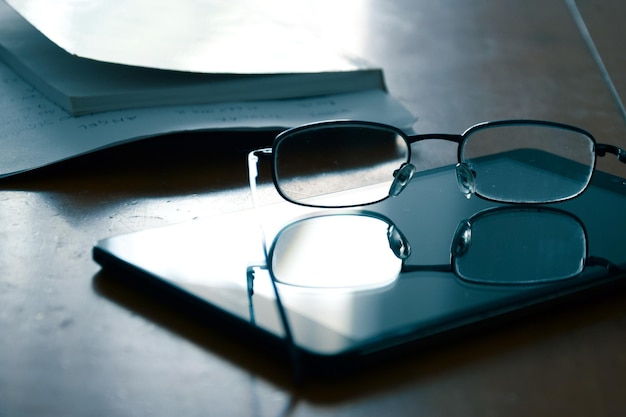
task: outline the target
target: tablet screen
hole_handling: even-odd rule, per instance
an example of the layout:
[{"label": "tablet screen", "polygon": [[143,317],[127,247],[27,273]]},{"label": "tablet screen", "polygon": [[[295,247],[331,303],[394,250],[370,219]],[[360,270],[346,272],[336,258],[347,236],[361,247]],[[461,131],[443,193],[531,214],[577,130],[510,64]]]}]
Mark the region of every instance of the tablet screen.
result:
[{"label": "tablet screen", "polygon": [[[529,216],[518,206],[506,206],[474,197],[467,199],[458,189],[454,170],[452,166],[425,172],[415,177],[399,196],[364,208],[374,231],[380,229],[388,239],[375,241],[367,226],[357,226],[358,232],[346,230],[347,220],[325,228],[323,223],[309,223],[314,233],[307,233],[306,268],[300,262],[295,266],[307,272],[305,283],[292,281],[285,265],[276,276],[278,290],[296,345],[304,351],[326,357],[350,353],[367,354],[464,326],[619,278],[620,273],[588,259],[604,259],[617,269],[626,267],[626,188],[623,179],[597,172],[591,185],[581,196],[566,202],[548,205],[547,214]],[[121,263],[150,279],[162,282],[279,338],[284,337],[284,328],[279,316],[269,272],[263,268],[255,270],[252,297],[248,291],[249,266],[265,264],[261,224],[270,250],[281,238],[287,243],[274,254],[279,261],[300,244],[294,236],[300,236],[302,229],[289,226],[315,216],[339,215],[354,216],[354,212],[305,208],[285,202],[248,211],[106,239],[98,243],[94,251],[95,260],[106,266]],[[503,280],[519,271],[521,264],[505,273],[516,254],[524,250],[530,254],[526,265],[539,265],[549,279],[545,282],[486,282],[485,278],[473,280],[480,273],[498,274]],[[388,229],[391,224],[410,245],[410,253],[401,260],[385,257],[376,248],[402,250],[402,242]],[[459,243],[468,243],[466,230],[458,228],[469,220],[472,226],[472,246],[459,249]],[[509,248],[492,244],[497,237],[519,245]],[[459,267],[461,257],[479,268]],[[536,271],[518,275],[533,278]],[[572,244],[563,237],[569,233]],[[485,213],[498,212],[496,218]]]}]

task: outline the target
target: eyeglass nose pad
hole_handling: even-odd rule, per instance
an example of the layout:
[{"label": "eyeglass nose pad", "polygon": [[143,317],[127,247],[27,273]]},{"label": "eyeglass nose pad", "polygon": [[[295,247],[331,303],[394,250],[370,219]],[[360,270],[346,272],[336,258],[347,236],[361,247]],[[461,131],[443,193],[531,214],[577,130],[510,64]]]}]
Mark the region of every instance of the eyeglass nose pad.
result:
[{"label": "eyeglass nose pad", "polygon": [[405,260],[410,256],[411,252],[411,247],[408,241],[398,228],[394,225],[390,225],[387,230],[387,235],[390,247],[393,252],[398,259]]},{"label": "eyeglass nose pad", "polygon": [[416,170],[415,166],[409,163],[404,163],[399,169],[394,172],[394,179],[390,187],[389,195],[393,197],[397,196],[404,190],[407,185],[411,180]]},{"label": "eyeglass nose pad", "polygon": [[460,163],[456,165],[456,172],[457,182],[459,187],[461,191],[468,199],[475,193],[476,189],[475,183],[476,175],[474,171],[465,163]]},{"label": "eyeglass nose pad", "polygon": [[459,257],[465,254],[469,248],[471,244],[472,236],[472,227],[470,221],[466,220],[460,223],[454,235],[452,253],[455,257]]}]

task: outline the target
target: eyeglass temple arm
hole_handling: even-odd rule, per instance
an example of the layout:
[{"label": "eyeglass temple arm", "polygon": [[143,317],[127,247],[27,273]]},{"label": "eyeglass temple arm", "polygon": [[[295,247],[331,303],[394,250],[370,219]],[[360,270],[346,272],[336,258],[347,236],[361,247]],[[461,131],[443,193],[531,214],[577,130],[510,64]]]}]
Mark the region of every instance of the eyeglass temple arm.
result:
[{"label": "eyeglass temple arm", "polygon": [[[458,143],[463,142],[463,135],[453,134],[420,134],[416,135],[412,135],[408,137],[409,143],[413,143],[424,140],[433,139],[446,140]],[[620,162],[626,163],[626,150],[614,145],[608,144],[596,144],[596,154],[602,157],[609,153],[615,155]]]},{"label": "eyeglass temple arm", "polygon": [[[293,379],[294,383],[298,386],[303,384],[304,380],[304,376],[299,355],[287,316],[286,311],[279,294],[275,279],[271,276],[270,279],[275,298],[279,319],[283,328],[285,338],[292,365]],[[253,299],[254,291],[253,287],[256,272],[260,270],[265,270],[269,271],[268,265],[249,265],[247,268],[247,278],[249,310],[251,323],[255,325],[255,320]]]},{"label": "eyeglass temple arm", "polygon": [[253,300],[254,291],[254,287],[255,269],[260,268],[265,268],[265,265],[248,265],[246,270],[247,282],[247,295],[249,307],[249,314],[251,324],[256,324],[255,316]]},{"label": "eyeglass temple arm", "polygon": [[605,268],[608,273],[614,273],[622,271],[622,268],[605,258],[601,257],[594,256],[590,256],[586,259],[585,266],[599,266]]},{"label": "eyeglass temple arm", "polygon": [[257,187],[258,169],[258,163],[259,157],[264,158],[269,158],[272,154],[272,148],[265,148],[252,151],[248,154],[248,175],[249,185],[253,201],[253,204],[255,209],[259,207],[259,200]]},{"label": "eyeglass temple arm", "polygon": [[[295,385],[301,385],[304,378],[299,355],[284,306],[281,300],[275,279],[272,275],[270,278],[277,306],[280,321],[284,331],[287,344],[287,348],[290,356],[293,368],[293,377]],[[264,158],[269,158],[272,154],[272,148],[265,148],[253,151],[248,154],[248,174],[249,184],[253,200],[254,207],[258,217],[259,200],[257,187],[258,167],[258,163],[259,157]],[[254,294],[254,281],[256,271],[262,269],[267,270],[271,273],[269,265],[269,260],[267,239],[262,224],[259,218],[258,224],[261,230],[261,237],[265,259],[265,264],[248,265],[246,273],[247,277],[247,289],[251,320],[254,324],[254,310],[252,298]]]},{"label": "eyeglass temple arm", "polygon": [[596,154],[602,157],[606,155],[606,153],[610,153],[617,156],[618,160],[623,163],[626,163],[626,150],[623,149],[614,145],[606,144],[596,144]]},{"label": "eyeglass temple arm", "polygon": [[[401,273],[410,272],[453,272],[452,266],[449,264],[425,265],[408,265],[403,261],[401,268]],[[594,256],[589,256],[585,262],[585,266],[597,266],[605,268],[608,273],[616,273],[622,271],[622,268],[615,264],[605,258]]]}]

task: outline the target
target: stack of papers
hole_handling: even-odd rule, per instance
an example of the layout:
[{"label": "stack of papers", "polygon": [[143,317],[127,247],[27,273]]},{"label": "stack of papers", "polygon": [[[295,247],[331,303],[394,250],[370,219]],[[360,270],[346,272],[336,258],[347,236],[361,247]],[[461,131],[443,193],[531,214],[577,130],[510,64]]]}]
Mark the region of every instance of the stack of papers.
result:
[{"label": "stack of papers", "polygon": [[[3,151],[0,161],[0,176],[11,175],[124,142],[180,131],[224,129],[280,129],[314,121],[342,118],[372,120],[407,128],[412,126],[415,118],[386,92],[381,70],[347,53],[330,48],[310,34],[305,34],[295,27],[252,8],[237,14],[239,2],[254,3],[248,0],[231,1],[226,5],[211,0],[175,2],[181,21],[164,28],[168,8],[157,5],[175,3],[158,1],[146,10],[145,3],[138,0],[124,3],[123,17],[107,2],[90,2],[89,8],[77,0],[61,0],[53,6],[43,0],[7,0],[10,5],[0,2],[0,141]],[[214,12],[201,20],[199,11]],[[242,40],[246,35],[249,45]]]}]

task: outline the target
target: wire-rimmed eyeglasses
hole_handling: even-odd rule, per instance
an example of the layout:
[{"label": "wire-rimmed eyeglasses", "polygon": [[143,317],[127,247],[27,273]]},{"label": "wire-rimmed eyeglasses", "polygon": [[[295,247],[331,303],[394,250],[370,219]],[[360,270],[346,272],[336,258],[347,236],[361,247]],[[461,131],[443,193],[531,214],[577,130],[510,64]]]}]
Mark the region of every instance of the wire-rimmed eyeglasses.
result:
[{"label": "wire-rimmed eyeglasses", "polygon": [[[291,222],[279,230],[268,249],[265,264],[250,265],[247,271],[250,315],[254,320],[253,291],[256,268],[267,270],[270,276],[285,337],[294,368],[294,376],[299,383],[303,377],[299,354],[286,309],[280,296],[277,284],[314,289],[346,289],[353,291],[385,290],[402,278],[419,279],[415,272],[450,272],[463,282],[476,285],[497,286],[519,286],[552,284],[578,277],[588,267],[600,267],[610,272],[619,268],[607,259],[589,255],[586,229],[578,217],[564,210],[542,206],[501,206],[483,210],[460,222],[451,240],[449,264],[428,265],[409,263],[410,256],[423,242],[410,242],[405,233],[389,218],[379,213],[364,210],[318,213]],[[511,239],[511,231],[515,231],[515,239]]]},{"label": "wire-rimmed eyeglasses", "polygon": [[485,209],[458,223],[450,245],[450,262],[446,264],[426,265],[410,263],[409,259],[416,243],[412,243],[392,220],[379,213],[360,210],[315,214],[291,222],[278,232],[269,249],[267,263],[272,278],[279,283],[300,287],[333,289],[346,288],[353,290],[383,287],[397,280],[401,274],[413,272],[451,272],[464,282],[492,285],[522,285],[551,283],[579,276],[586,266],[602,266],[608,269],[615,268],[609,261],[588,254],[587,232],[581,220],[572,213],[555,208],[531,206],[502,206]]},{"label": "wire-rimmed eyeglasses", "polygon": [[[353,207],[375,203],[400,194],[417,171],[411,160],[411,144],[425,139],[440,139],[456,142],[458,146],[456,173],[459,187],[468,198],[474,194],[488,200],[507,203],[538,204],[559,202],[578,196],[587,188],[595,169],[596,157],[612,153],[622,162],[626,163],[626,151],[614,145],[597,143],[590,133],[580,128],[555,122],[532,120],[507,120],[481,123],[471,127],[461,134],[428,134],[408,135],[392,126],[371,122],[345,120],[313,123],[284,131],[275,138],[271,148],[259,149],[250,153],[248,159],[251,187],[255,188],[258,158],[272,159],[272,176],[275,187],[283,198],[296,204],[315,207]],[[377,185],[365,196],[345,191]]]}]

